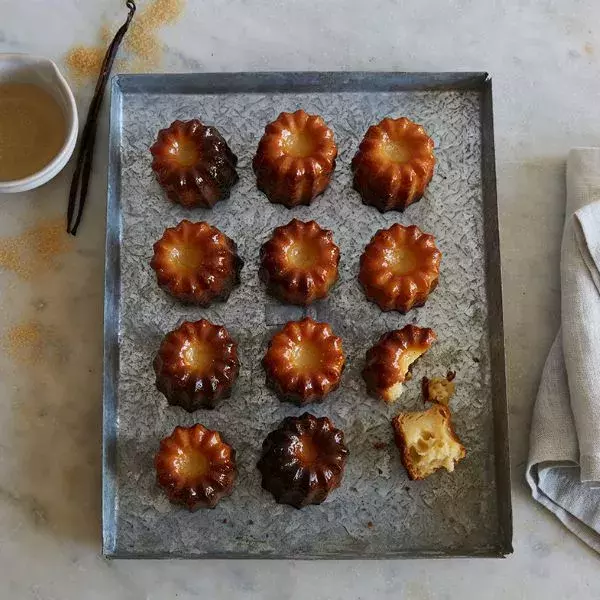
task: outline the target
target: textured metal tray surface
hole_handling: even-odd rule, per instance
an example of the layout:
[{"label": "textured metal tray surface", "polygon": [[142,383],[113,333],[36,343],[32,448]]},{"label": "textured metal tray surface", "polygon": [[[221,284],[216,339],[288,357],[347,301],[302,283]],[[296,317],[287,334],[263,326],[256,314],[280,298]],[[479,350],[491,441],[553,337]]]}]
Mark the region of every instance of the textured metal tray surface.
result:
[{"label": "textured metal tray surface", "polygon": [[[105,331],[103,508],[104,554],[115,557],[288,557],[501,556],[511,551],[511,509],[491,97],[491,83],[486,74],[312,73],[137,75],[115,77],[112,94],[106,272]],[[342,485],[324,504],[299,510],[277,504],[261,486],[256,464],[263,439],[285,416],[300,414],[304,410],[280,401],[265,386],[261,358],[271,335],[283,322],[306,314],[329,323],[342,338],[348,362],[340,389],[309,409],[313,414],[329,416],[345,433],[350,455]],[[340,154],[330,188],[310,206],[291,210],[270,203],[257,189],[250,164],[265,125],[280,113],[300,108],[323,116],[334,131]],[[425,197],[403,213],[381,213],[363,204],[351,185],[350,162],[368,126],[387,116],[406,116],[424,125],[436,143],[437,169]],[[163,335],[183,321],[203,318],[226,326],[239,343],[241,370],[233,395],[214,410],[190,414],[169,405],[155,387],[152,360]],[[152,175],[149,148],[158,130],[174,120],[196,117],[219,128],[238,157],[240,180],[228,200],[210,209],[185,210],[168,202]],[[182,306],[159,289],[149,265],[154,241],[183,218],[209,221],[234,239],[245,262],[241,284],[226,302],[206,309]],[[403,315],[382,312],[365,298],[357,280],[359,256],[374,232],[395,222],[414,224],[435,235],[443,255],[440,283],[424,307]],[[155,483],[153,460],[159,441],[176,426],[197,422],[218,430],[237,449],[239,477],[233,494],[214,509],[191,513],[171,505]],[[283,305],[267,296],[258,278],[258,249],[275,228],[295,217],[314,220],[332,231],[341,250],[340,279],[329,298],[305,309]],[[454,425],[469,453],[452,475],[442,471],[421,482],[408,481],[393,442],[390,418],[402,409],[422,409],[419,381],[423,375],[441,375],[449,369],[457,370],[457,393],[453,401]],[[435,329],[439,341],[415,366],[413,379],[396,405],[390,407],[367,397],[360,373],[367,348],[384,332],[410,322]]]}]

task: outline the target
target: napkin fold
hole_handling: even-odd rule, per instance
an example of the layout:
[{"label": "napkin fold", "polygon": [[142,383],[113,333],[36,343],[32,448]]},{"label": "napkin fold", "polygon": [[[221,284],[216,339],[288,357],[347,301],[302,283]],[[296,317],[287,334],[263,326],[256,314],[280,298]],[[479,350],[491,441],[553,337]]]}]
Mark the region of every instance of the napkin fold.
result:
[{"label": "napkin fold", "polygon": [[567,193],[565,223],[561,253],[561,327],[547,358],[534,408],[530,441],[530,450],[526,476],[534,498],[548,508],[574,533],[600,554],[600,148],[583,148],[570,151],[567,162]]}]

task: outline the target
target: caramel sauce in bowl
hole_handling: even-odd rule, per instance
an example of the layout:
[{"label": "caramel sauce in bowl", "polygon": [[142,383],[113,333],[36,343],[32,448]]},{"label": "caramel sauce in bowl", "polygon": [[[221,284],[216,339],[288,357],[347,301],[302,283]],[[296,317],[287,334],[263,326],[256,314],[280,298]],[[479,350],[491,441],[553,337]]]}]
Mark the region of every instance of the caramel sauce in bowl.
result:
[{"label": "caramel sauce in bowl", "polygon": [[41,186],[60,172],[72,155],[77,138],[78,124],[77,112],[74,97],[67,83],[54,63],[48,59],[22,54],[0,54],[0,193],[9,193],[29,190]]}]

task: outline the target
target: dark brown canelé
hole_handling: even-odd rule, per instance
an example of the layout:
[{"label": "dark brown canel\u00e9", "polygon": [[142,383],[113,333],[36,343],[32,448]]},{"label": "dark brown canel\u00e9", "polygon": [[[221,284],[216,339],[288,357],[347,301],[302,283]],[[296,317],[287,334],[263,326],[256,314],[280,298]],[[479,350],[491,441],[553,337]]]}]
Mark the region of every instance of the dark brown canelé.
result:
[{"label": "dark brown canel\u00e9", "polygon": [[211,208],[215,203],[228,197],[231,189],[239,179],[236,171],[237,159],[222,136],[215,127],[205,125],[197,119],[186,121],[175,120],[168,128],[159,131],[155,143],[149,148],[153,157],[152,168],[160,185],[165,191],[169,199],[188,208],[202,207]]},{"label": "dark brown canel\u00e9", "polygon": [[326,499],[331,491],[340,486],[348,454],[348,450],[344,443],[344,433],[336,428],[328,417],[318,418],[306,412],[299,417],[289,417],[284,419],[280,427],[269,434],[263,443],[262,454],[257,466],[262,474],[262,486],[274,496],[276,502],[291,505],[297,508],[301,508],[311,504],[320,504]]}]

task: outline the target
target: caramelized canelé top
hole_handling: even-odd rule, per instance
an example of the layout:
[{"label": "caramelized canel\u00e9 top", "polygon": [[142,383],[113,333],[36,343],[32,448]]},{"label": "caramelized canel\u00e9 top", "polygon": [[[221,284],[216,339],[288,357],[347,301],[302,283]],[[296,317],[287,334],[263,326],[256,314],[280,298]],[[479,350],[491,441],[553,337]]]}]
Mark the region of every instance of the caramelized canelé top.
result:
[{"label": "caramelized canel\u00e9 top", "polygon": [[315,221],[303,222],[294,218],[287,225],[275,228],[272,236],[261,248],[260,254],[261,260],[260,277],[265,282],[270,293],[284,302],[295,304],[305,305],[327,296],[329,290],[338,277],[339,249],[333,240],[333,232],[321,228]]},{"label": "caramelized canel\u00e9 top", "polygon": [[171,405],[178,405],[190,412],[200,408],[214,408],[220,399],[229,397],[232,387],[238,376],[239,366],[236,342],[232,338],[226,328],[216,325],[205,319],[194,322],[185,322],[164,337],[153,363],[158,389],[164,394]]},{"label": "caramelized canel\u00e9 top", "polygon": [[187,121],[176,120],[168,128],[159,130],[156,142],[150,148],[153,157],[152,168],[160,185],[166,192],[169,199],[188,208],[200,207],[211,208],[215,203],[228,197],[232,187],[238,180],[236,169],[237,159],[222,136],[216,128],[204,125],[198,118]]},{"label": "caramelized canel\u00e9 top", "polygon": [[282,400],[287,400],[301,405],[320,400],[339,386],[345,362],[341,339],[334,335],[329,324],[317,322],[310,318],[306,318],[300,321],[289,322],[279,331],[273,335],[263,360],[268,382]]},{"label": "caramelized canel\u00e9 top", "polygon": [[413,225],[406,227],[398,223],[385,230],[379,230],[370,241],[360,259],[359,280],[368,299],[376,303],[384,311],[395,310],[405,313],[414,307],[422,306],[437,285],[442,254],[435,245],[435,240],[432,235],[424,233],[417,227]]},{"label": "caramelized canel\u00e9 top", "polygon": [[258,188],[265,193],[271,202],[283,204],[289,208],[299,205],[307,205],[326,189],[335,166],[337,151],[333,133],[320,116],[310,115],[301,109],[293,113],[282,112],[275,121],[267,125],[253,161],[253,168],[256,175]]},{"label": "caramelized canel\u00e9 top", "polygon": [[206,306],[215,301],[223,301],[227,299],[231,291],[240,281],[240,272],[244,262],[238,256],[235,243],[218,229],[205,222],[193,223],[184,219],[175,228],[167,228],[160,239],[154,245],[154,255],[151,262],[151,267],[156,273],[159,286],[171,295],[184,302]]},{"label": "caramelized canel\u00e9 top", "polygon": [[298,509],[311,504],[321,504],[331,491],[341,484],[348,451],[344,443],[344,433],[335,427],[328,417],[317,418],[307,412],[299,417],[289,417],[284,420],[279,428],[271,432],[264,441],[261,458],[257,466],[261,472],[263,488],[271,492],[278,503],[290,504]]},{"label": "caramelized canel\u00e9 top", "polygon": [[232,492],[237,473],[235,455],[235,450],[223,441],[219,432],[210,430],[199,423],[190,427],[176,427],[171,435],[161,440],[159,450],[155,457],[155,466],[157,474],[157,482],[165,491],[171,502],[184,505],[190,510],[201,508],[214,508],[221,499]]},{"label": "caramelized canel\u00e9 top", "polygon": [[428,350],[436,339],[436,334],[432,329],[424,328],[409,324],[398,330],[393,330],[382,335],[376,344],[366,352],[366,363],[362,373],[370,395],[384,400],[389,403],[394,402],[401,395],[403,388],[403,384],[410,376],[410,368],[413,363]]},{"label": "caramelized canel\u00e9 top", "polygon": [[421,198],[433,176],[435,161],[433,150],[435,144],[422,127],[403,116],[399,119],[385,118],[380,123],[369,128],[352,162],[352,169],[354,173],[354,187],[361,195],[365,203],[374,206],[383,212],[390,210],[402,210]]}]

